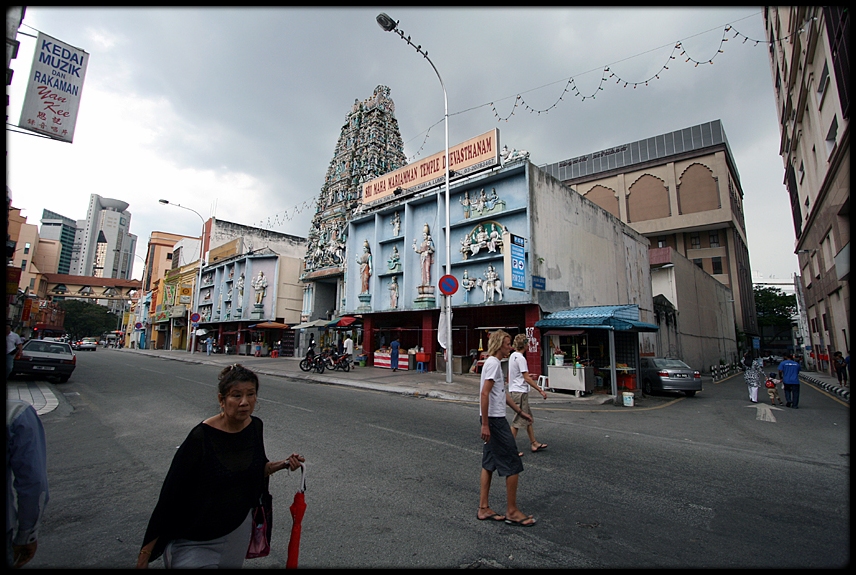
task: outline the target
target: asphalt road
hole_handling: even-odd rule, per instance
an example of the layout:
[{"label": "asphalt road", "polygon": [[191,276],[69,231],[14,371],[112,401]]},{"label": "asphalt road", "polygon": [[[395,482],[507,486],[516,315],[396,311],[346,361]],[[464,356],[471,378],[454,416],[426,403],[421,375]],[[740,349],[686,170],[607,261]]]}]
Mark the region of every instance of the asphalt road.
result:
[{"label": "asphalt road", "polygon": [[[668,394],[648,399],[633,409],[601,411],[544,403],[533,395],[537,439],[550,445],[544,452],[525,455],[518,502],[524,512],[534,514],[539,523],[531,529],[476,521],[481,450],[477,405],[397,395],[265,376],[261,382],[258,416],[265,421],[266,452],[272,460],[300,451],[309,463],[300,567],[507,567],[512,568],[725,567],[823,568],[849,565],[849,406],[834,397],[805,385],[799,411],[750,404],[740,377],[711,385],[693,399]],[[43,418],[47,434],[51,496],[33,568],[120,568],[133,566],[150,513],[176,448],[196,423],[217,412],[215,367],[127,354],[79,354],[77,370],[70,383],[54,386],[62,404]],[[246,561],[245,568],[284,568],[291,522],[288,510],[300,476],[279,473],[270,482],[275,504],[273,550],[270,557]],[[501,512],[505,502],[503,480],[495,477],[491,504]]]}]

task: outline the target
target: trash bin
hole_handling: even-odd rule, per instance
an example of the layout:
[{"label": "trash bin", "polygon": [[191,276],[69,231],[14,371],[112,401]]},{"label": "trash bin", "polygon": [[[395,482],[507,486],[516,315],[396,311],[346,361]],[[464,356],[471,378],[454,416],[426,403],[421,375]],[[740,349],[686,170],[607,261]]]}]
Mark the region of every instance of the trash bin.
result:
[{"label": "trash bin", "polygon": [[416,358],[415,353],[408,353],[408,370],[412,372],[416,369]]}]

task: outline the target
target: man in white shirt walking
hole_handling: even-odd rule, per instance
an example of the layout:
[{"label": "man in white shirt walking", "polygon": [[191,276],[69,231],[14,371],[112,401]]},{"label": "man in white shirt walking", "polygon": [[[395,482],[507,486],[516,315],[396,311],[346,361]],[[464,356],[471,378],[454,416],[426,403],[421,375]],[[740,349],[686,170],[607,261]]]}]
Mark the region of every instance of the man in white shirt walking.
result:
[{"label": "man in white shirt walking", "polygon": [[[546,392],[538,386],[534,379],[529,375],[527,362],[523,353],[528,343],[528,338],[522,334],[518,334],[514,339],[513,346],[514,350],[509,359],[509,390],[512,400],[520,407],[521,412],[531,416],[527,421],[521,414],[516,415],[511,424],[511,431],[516,440],[517,433],[520,428],[526,428],[529,437],[531,453],[537,452],[547,448],[547,444],[538,442],[535,438],[533,418],[529,403],[529,390],[530,386],[539,392],[546,401],[547,397]],[[522,456],[523,452],[517,454]]]}]

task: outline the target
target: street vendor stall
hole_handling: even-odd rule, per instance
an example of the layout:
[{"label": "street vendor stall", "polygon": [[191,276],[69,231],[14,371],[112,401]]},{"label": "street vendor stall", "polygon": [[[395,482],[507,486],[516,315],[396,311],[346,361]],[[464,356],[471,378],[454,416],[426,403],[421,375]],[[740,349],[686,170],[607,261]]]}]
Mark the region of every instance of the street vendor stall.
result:
[{"label": "street vendor stall", "polygon": [[639,308],[635,305],[581,307],[556,312],[537,322],[534,326],[540,329],[549,345],[544,346],[549,388],[575,390],[578,394],[592,391],[601,377],[608,384],[612,394],[617,397],[620,388],[633,391],[636,386],[635,375],[639,360],[639,332],[657,331],[659,326],[639,321]]}]

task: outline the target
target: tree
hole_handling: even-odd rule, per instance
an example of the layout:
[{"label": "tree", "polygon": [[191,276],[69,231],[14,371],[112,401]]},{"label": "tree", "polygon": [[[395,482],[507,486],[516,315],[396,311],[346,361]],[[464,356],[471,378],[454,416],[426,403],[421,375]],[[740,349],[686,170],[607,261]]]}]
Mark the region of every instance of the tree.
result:
[{"label": "tree", "polygon": [[764,286],[753,286],[756,310],[761,336],[761,349],[766,350],[765,339],[770,341],[779,337],[786,333],[791,331],[791,319],[797,311],[796,295],[787,295],[780,288]]},{"label": "tree", "polygon": [[64,327],[70,337],[74,340],[89,336],[96,337],[105,332],[115,330],[120,317],[111,312],[104,306],[79,300],[65,300],[58,303],[65,312],[65,318]]}]

